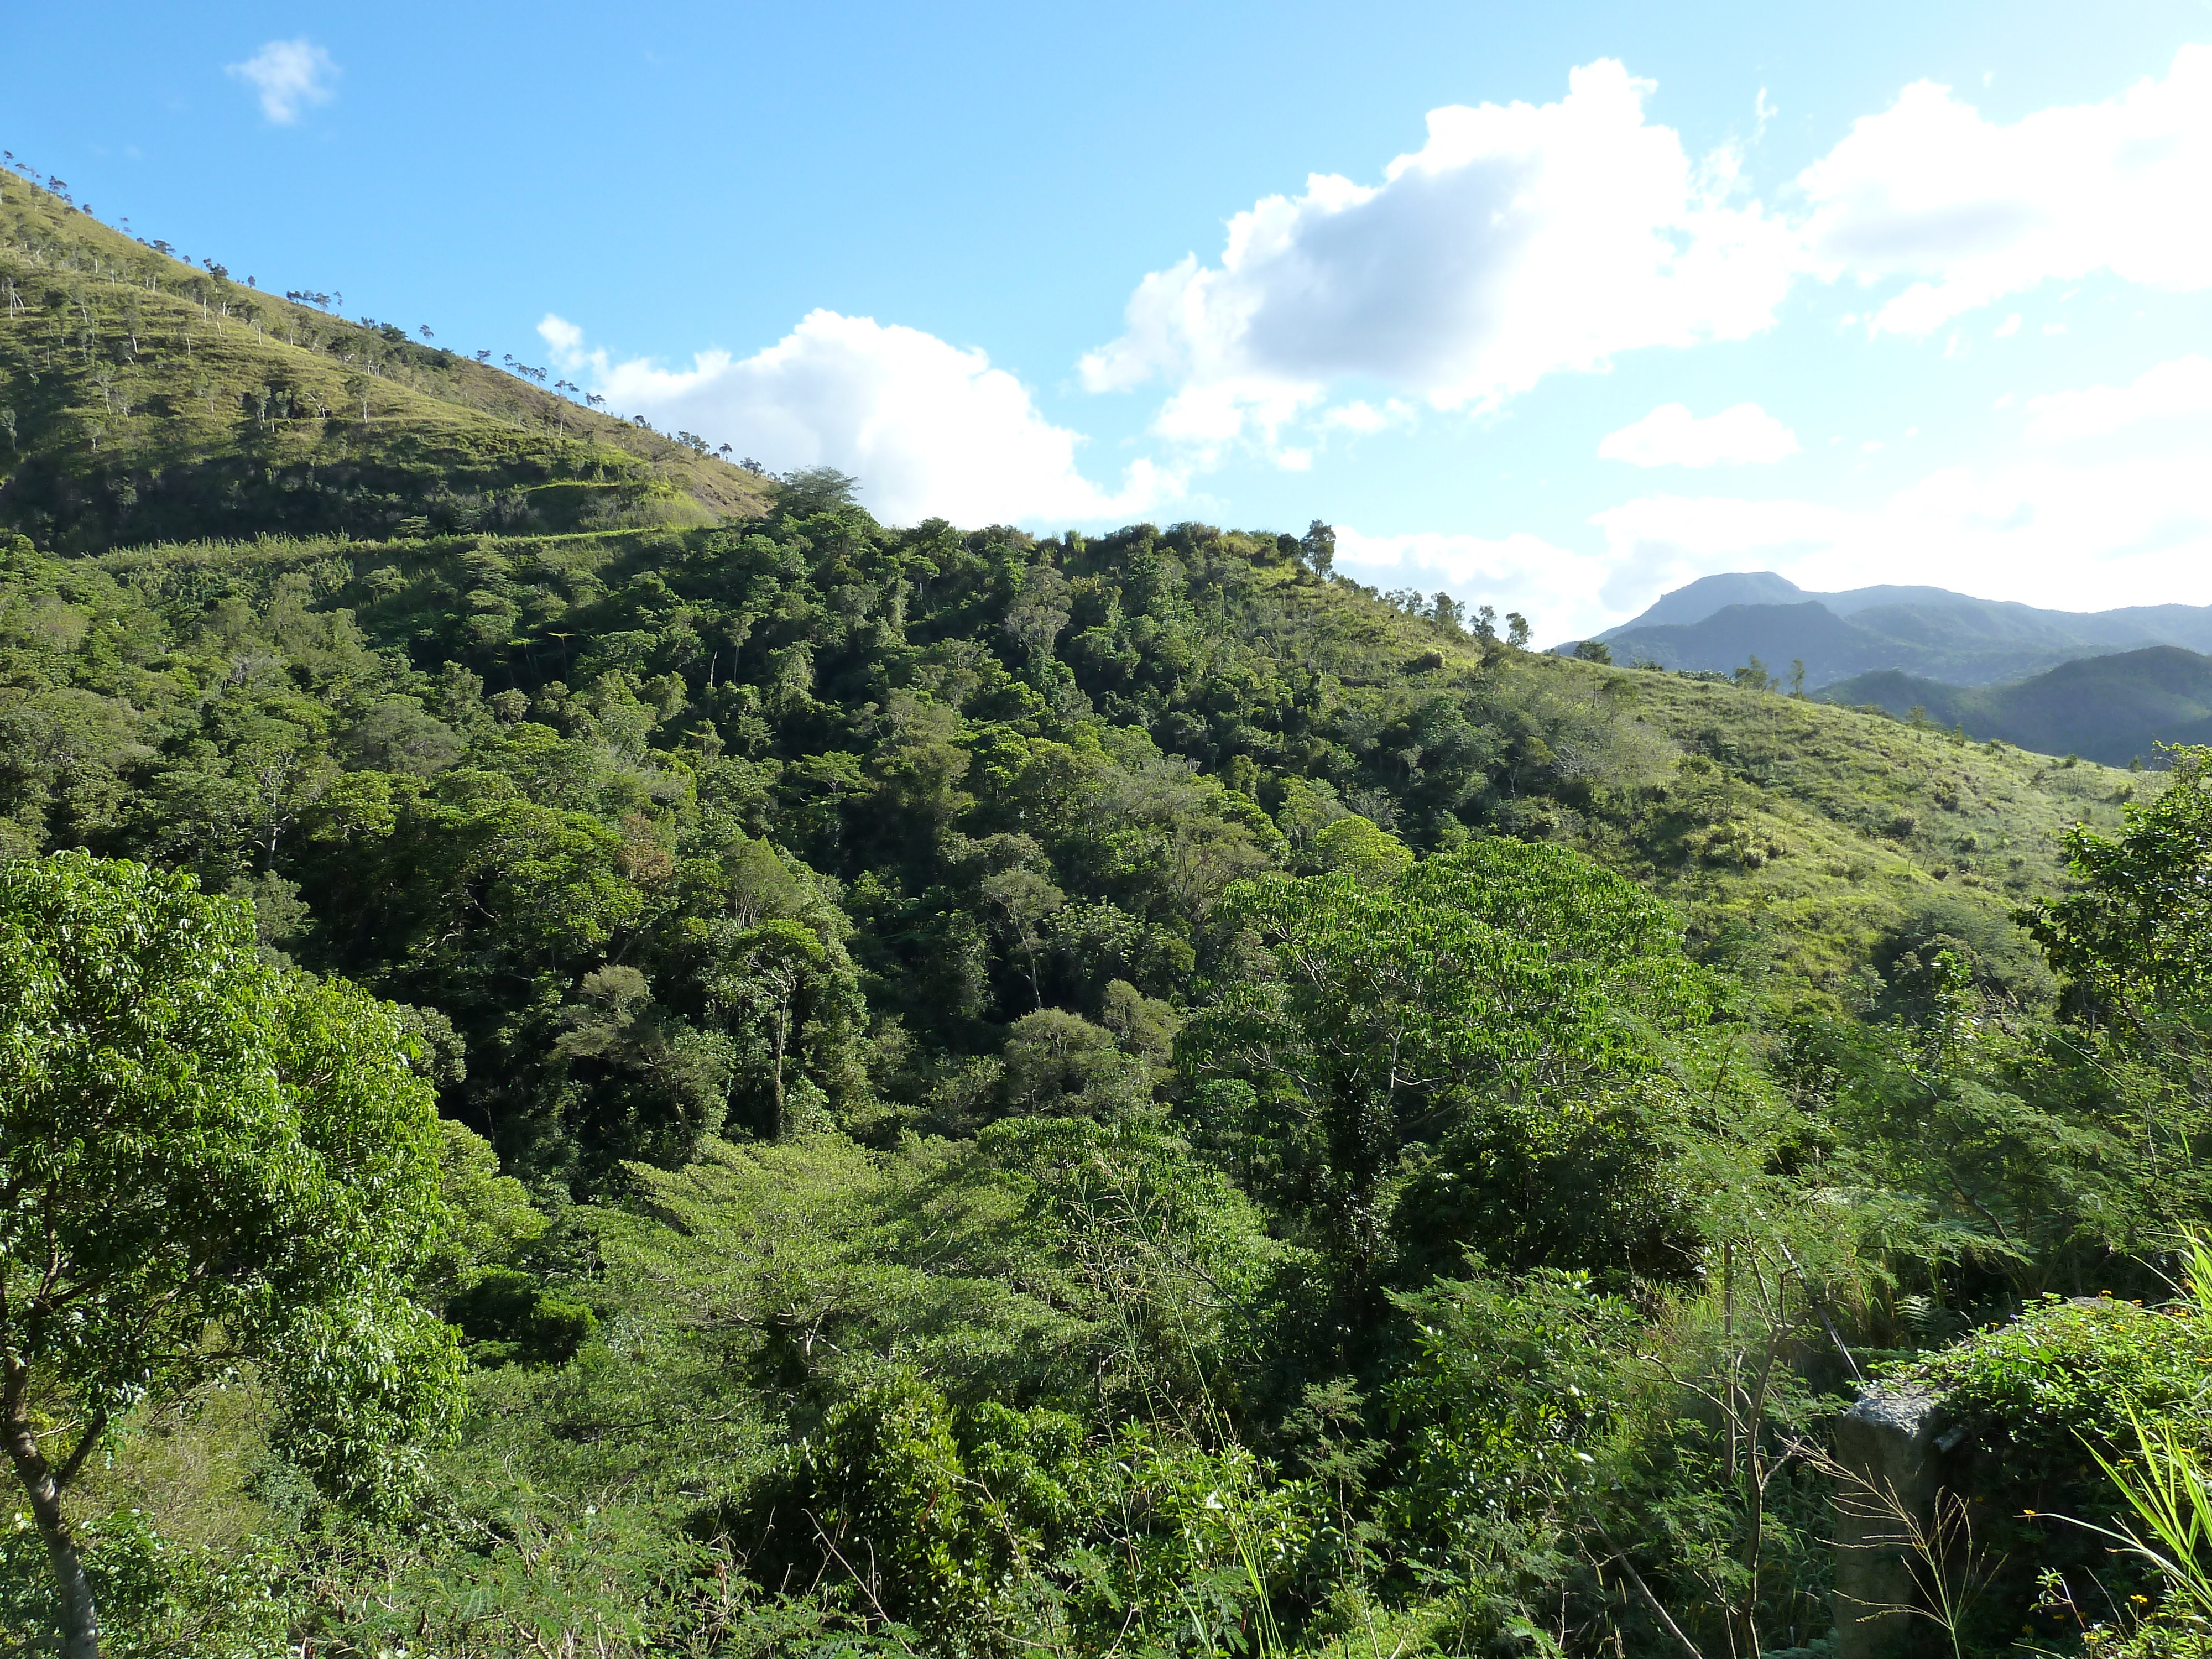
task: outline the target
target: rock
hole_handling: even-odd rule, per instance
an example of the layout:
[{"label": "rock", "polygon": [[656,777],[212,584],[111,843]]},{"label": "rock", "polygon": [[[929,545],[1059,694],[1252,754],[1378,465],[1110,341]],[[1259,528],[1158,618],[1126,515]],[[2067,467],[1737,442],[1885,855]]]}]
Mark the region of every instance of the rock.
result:
[{"label": "rock", "polygon": [[1961,1437],[1946,1423],[1940,1395],[1917,1383],[1872,1388],[1837,1424],[1834,1455],[1847,1474],[1838,1480],[1835,1608],[1838,1659],[1914,1659],[1950,1652],[1948,1638],[1935,1621],[1910,1609],[1926,1604],[1913,1570],[1919,1564],[1907,1540],[1907,1517],[1924,1528],[1931,1523],[1943,1456]]}]

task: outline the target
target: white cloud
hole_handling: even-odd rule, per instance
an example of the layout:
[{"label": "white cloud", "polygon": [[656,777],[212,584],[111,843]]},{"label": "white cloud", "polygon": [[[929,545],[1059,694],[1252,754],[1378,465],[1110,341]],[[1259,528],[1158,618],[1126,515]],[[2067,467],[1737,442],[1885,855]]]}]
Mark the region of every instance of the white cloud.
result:
[{"label": "white cloud", "polygon": [[1814,591],[1830,591],[1881,583],[1932,584],[1983,596],[2070,610],[2160,603],[2212,603],[2212,507],[2202,493],[2203,453],[2179,449],[2097,465],[2019,464],[1985,471],[1964,466],[1942,469],[1869,508],[1851,509],[1796,500],[1754,501],[1722,497],[1648,496],[1593,515],[1607,542],[1607,591],[1623,607],[1606,622],[1620,621],[1657,593],[1714,571],[1773,568]]},{"label": "white cloud", "polygon": [[1432,110],[1424,147],[1391,161],[1376,185],[1315,173],[1301,194],[1268,196],[1232,218],[1218,261],[1186,258],[1144,278],[1128,301],[1123,334],[1081,359],[1083,383],[1096,392],[1166,383],[1153,428],[1204,466],[1239,440],[1288,458],[1292,428],[1347,425],[1329,406],[1332,387],[1364,380],[1444,409],[1489,410],[1560,370],[1602,370],[1621,351],[1745,337],[1769,327],[1790,283],[1806,271],[1896,289],[1858,321],[1875,331],[1925,335],[1962,313],[2045,282],[2103,272],[2173,291],[2212,287],[2212,243],[2197,210],[2212,169],[2212,46],[2187,46],[2167,72],[2105,102],[2048,108],[2007,125],[1990,121],[1943,86],[1916,82],[1796,178],[1795,213],[1772,214],[1745,192],[1732,149],[1692,161],[1676,132],[1644,117],[1650,86],[1611,59],[1576,68],[1559,101]]},{"label": "white cloud", "polygon": [[2099,385],[2080,390],[2037,396],[2027,400],[2026,434],[2032,443],[2052,444],[2107,435],[2148,422],[2212,416],[2212,359],[2192,354],[2153,367],[2124,388]]},{"label": "white cloud", "polygon": [[1646,467],[1673,465],[1695,467],[1775,462],[1799,452],[1799,442],[1791,429],[1757,404],[1747,401],[1699,420],[1682,403],[1662,404],[1641,419],[1606,436],[1598,446],[1598,456]]},{"label": "white cloud", "polygon": [[1946,88],[1926,82],[1909,86],[1889,110],[1867,118],[1798,181],[1814,209],[1804,229],[1811,249],[1830,276],[1915,279],[1875,313],[1875,329],[1923,336],[1960,313],[2044,283],[2107,270],[2129,282],[2181,292],[2212,286],[2212,244],[2200,211],[2212,167],[2212,46],[2183,46],[2164,81],[2145,78],[2114,100],[2042,110],[2008,126],[1990,122]]},{"label": "white cloud", "polygon": [[585,336],[580,326],[549,312],[536,329],[563,368],[580,368],[586,359],[583,349]]},{"label": "white cloud", "polygon": [[273,40],[264,44],[251,59],[226,66],[226,73],[254,87],[265,118],[277,125],[295,125],[306,108],[328,103],[335,94],[332,83],[340,71],[326,50],[303,37],[288,40]]},{"label": "white cloud", "polygon": [[1379,408],[1359,398],[1325,410],[1318,416],[1316,423],[1324,429],[1340,429],[1365,435],[1393,427],[1410,427],[1416,419],[1414,409],[1401,399],[1390,398]]},{"label": "white cloud", "polygon": [[[2212,604],[2212,509],[2200,483],[2209,468],[2203,446],[2179,433],[2163,446],[2134,441],[2124,459],[2071,464],[2047,457],[1992,468],[1946,467],[1863,507],[1802,500],[1662,494],[1638,497],[1590,516],[1598,544],[1576,548],[1526,533],[1495,538],[1437,533],[1382,536],[1338,526],[1338,566],[1380,587],[1444,587],[1463,599],[1527,613],[1540,641],[1584,638],[1630,618],[1661,593],[1716,572],[1771,569],[1817,592],[1887,583],[1939,586],[1976,595],[2071,611],[2166,603]],[[2136,399],[2125,418],[2146,420],[2182,406],[2178,374]],[[2066,408],[2085,433],[2103,431],[2111,406],[2088,403]]]},{"label": "white cloud", "polygon": [[1338,525],[1336,566],[1347,574],[1381,588],[1444,589],[1474,605],[1492,604],[1500,615],[1516,610],[1529,617],[1540,637],[1583,637],[1561,629],[1585,624],[1595,632],[1607,608],[1600,595],[1608,581],[1610,561],[1601,554],[1574,552],[1525,532],[1498,538],[1435,532],[1374,536]]},{"label": "white cloud", "polygon": [[1333,380],[1370,379],[1443,408],[1489,408],[1557,370],[1602,368],[1621,350],[1746,337],[1769,326],[1798,256],[1791,234],[1754,204],[1732,205],[1733,158],[1694,166],[1673,130],[1645,120],[1642,100],[1651,88],[1609,59],[1574,70],[1566,97],[1555,104],[1443,107],[1429,113],[1426,145],[1391,162],[1376,186],[1316,173],[1299,197],[1268,197],[1234,217],[1218,265],[1190,258],[1145,278],[1129,301],[1125,334],[1082,360],[1084,383],[1095,391],[1125,389],[1163,375],[1173,388],[1156,424],[1162,435],[1205,447],[1255,431],[1265,441],[1320,402]]},{"label": "white cloud", "polygon": [[1127,466],[1121,490],[1111,494],[1083,477],[1075,463],[1079,434],[1047,422],[1015,376],[991,366],[981,350],[963,349],[922,331],[817,309],[777,343],[742,360],[719,350],[697,354],[690,369],[667,370],[645,360],[611,362],[604,351],[584,353],[582,331],[551,314],[538,329],[567,368],[591,368],[595,388],[622,412],[642,414],[661,426],[686,428],[782,470],[827,463],[860,477],[862,501],[885,522],[911,522],[936,514],[962,524],[1133,517],[1180,492],[1180,479],[1141,459]]}]

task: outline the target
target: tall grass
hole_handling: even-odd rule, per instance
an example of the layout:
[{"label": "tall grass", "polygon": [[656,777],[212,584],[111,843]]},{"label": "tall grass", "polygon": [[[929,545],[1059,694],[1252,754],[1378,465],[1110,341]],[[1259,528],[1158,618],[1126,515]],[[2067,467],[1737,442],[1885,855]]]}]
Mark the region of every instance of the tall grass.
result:
[{"label": "tall grass", "polygon": [[[2166,1583],[2169,1606],[2194,1621],[2212,1622],[2212,1473],[2197,1435],[2170,1419],[2143,1420],[2130,1405],[2127,1415],[2136,1439],[2136,1455],[2112,1461],[2092,1445],[2090,1451],[2136,1518],[2137,1527],[2091,1528],[2152,1566]],[[2212,1249],[2193,1235],[2186,1240],[2182,1289],[2191,1317],[2212,1322]]]}]

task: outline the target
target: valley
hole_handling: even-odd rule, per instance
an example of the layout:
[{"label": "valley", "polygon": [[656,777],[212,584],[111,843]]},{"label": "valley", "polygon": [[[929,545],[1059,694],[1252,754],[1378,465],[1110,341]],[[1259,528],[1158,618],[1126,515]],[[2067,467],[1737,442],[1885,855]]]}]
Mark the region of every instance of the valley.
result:
[{"label": "valley", "polygon": [[[0,218],[0,1406],[24,1507],[0,1538],[0,1652],[515,1659],[526,1655],[1837,1655],[1864,1632],[1837,1591],[1838,1424],[1870,1388],[1931,1390],[1970,1428],[1977,1601],[1936,1603],[1957,1654],[2010,1654],[2022,1626],[2073,1653],[2166,1659],[2195,1630],[2174,1574],[2085,1540],[2133,1513],[2110,1468],[2148,1451],[2128,1413],[2198,1435],[2212,1327],[2207,993],[2212,987],[2210,612],[2039,612],[1924,589],[1803,595],[1771,574],[1706,578],[1606,636],[1612,661],[1526,648],[1451,600],[1387,599],[1338,569],[1335,529],[1135,522],[1097,533],[880,521],[834,466],[766,470],[601,411],[591,394],[186,265],[7,173]],[[2051,1583],[2096,1572],[2118,1610],[2063,1625]]]}]

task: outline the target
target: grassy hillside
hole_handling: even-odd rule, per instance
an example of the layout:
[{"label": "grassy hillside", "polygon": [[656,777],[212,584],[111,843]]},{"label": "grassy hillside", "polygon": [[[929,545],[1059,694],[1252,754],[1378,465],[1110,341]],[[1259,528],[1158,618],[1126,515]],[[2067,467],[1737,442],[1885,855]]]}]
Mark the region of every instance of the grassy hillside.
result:
[{"label": "grassy hillside", "polygon": [[2030,678],[1994,686],[1963,687],[1894,672],[1857,676],[1825,689],[1823,697],[1839,703],[1877,708],[1899,718],[1960,726],[1975,738],[1996,738],[2048,754],[2075,754],[2116,766],[2155,760],[2158,744],[2203,744],[2212,740],[2212,658],[2172,647],[2160,647],[2071,661]]},{"label": "grassy hillside", "polygon": [[580,406],[522,378],[417,339],[395,325],[356,324],[191,267],[94,221],[58,198],[0,169],[0,525],[60,550],[86,550],[147,542],[281,533],[377,537],[472,529],[562,531],[641,524],[703,524],[761,513],[769,489],[755,476],[671,439]]},{"label": "grassy hillside", "polygon": [[[1659,674],[1562,665],[1568,672],[1616,677],[1633,686],[1641,718],[1679,745],[1683,757],[1644,817],[1628,818],[1611,858],[1674,899],[1714,948],[1768,963],[1779,977],[1840,990],[1870,960],[1883,966],[1934,933],[1976,931],[1983,947],[2017,964],[2026,956],[2006,916],[2026,896],[2061,885],[2060,836],[2077,821],[2108,830],[2153,781],[2089,763],[2057,762],[2001,743],[1966,744],[1946,733],[1784,696]],[[1607,837],[1587,835],[1595,851]]]}]

